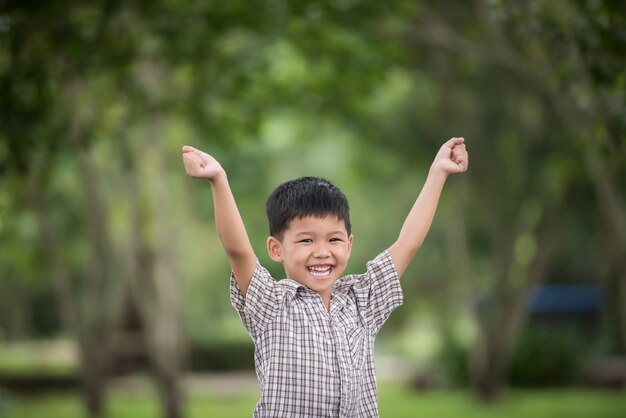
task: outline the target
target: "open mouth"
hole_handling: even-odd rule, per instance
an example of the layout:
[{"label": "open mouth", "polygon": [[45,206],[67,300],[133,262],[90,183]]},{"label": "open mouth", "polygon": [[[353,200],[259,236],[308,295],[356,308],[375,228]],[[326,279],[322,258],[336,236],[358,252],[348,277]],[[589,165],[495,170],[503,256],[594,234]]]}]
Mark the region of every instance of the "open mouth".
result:
[{"label": "open mouth", "polygon": [[314,277],[319,278],[324,278],[329,277],[332,272],[333,268],[333,266],[329,265],[321,265],[319,266],[312,266],[308,267],[308,270],[310,274]]}]

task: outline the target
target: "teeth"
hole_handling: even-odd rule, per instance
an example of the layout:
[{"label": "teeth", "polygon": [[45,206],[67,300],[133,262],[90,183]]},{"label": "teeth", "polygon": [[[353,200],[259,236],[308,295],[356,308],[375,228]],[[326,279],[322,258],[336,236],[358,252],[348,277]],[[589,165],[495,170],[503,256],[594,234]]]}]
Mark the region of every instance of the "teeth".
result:
[{"label": "teeth", "polygon": [[308,268],[311,274],[315,276],[324,276],[329,275],[332,269],[332,266],[312,266]]}]

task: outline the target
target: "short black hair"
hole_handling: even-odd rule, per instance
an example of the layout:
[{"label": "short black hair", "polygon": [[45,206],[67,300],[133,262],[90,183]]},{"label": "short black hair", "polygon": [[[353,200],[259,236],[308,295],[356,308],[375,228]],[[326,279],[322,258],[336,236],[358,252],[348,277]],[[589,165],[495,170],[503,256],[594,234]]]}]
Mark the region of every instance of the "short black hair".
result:
[{"label": "short black hair", "polygon": [[327,180],[315,177],[302,177],[284,183],[278,186],[267,199],[266,208],[269,225],[270,235],[282,241],[284,231],[288,228],[291,221],[297,218],[312,217],[322,218],[328,216],[336,216],[339,220],[344,222],[348,235],[352,234],[349,213],[349,207],[347,199],[340,189]]}]

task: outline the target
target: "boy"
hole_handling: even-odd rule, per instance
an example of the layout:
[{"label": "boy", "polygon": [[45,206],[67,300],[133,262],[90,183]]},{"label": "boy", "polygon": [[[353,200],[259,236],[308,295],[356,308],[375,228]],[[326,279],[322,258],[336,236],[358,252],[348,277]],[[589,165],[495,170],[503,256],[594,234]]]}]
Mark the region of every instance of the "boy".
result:
[{"label": "boy", "polygon": [[272,260],[283,264],[287,279],[276,282],[259,263],[250,242],[223,169],[213,157],[190,146],[183,146],[183,160],[187,175],[210,180],[214,201],[216,226],[231,266],[231,299],[255,345],[255,366],[261,389],[261,398],[256,407],[253,417],[378,417],[373,351],[375,336],[391,312],[403,302],[399,280],[422,243],[432,222],[441,191],[448,175],[467,171],[468,158],[463,138],[452,138],[441,147],[432,164],[426,181],[395,242],[368,264],[366,273],[338,279],[346,268],[353,241],[347,200],[339,189],[323,179],[307,177],[284,183],[271,194],[266,204],[270,228],[267,249]]}]

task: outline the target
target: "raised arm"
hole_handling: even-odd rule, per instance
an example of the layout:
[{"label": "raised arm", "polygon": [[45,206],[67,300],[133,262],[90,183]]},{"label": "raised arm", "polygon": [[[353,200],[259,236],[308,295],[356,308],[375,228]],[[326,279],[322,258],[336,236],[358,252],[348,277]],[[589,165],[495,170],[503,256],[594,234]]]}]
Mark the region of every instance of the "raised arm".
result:
[{"label": "raised arm", "polygon": [[421,246],[431,226],[442,190],[448,175],[467,171],[469,161],[463,138],[452,138],[441,147],[430,168],[428,176],[417,199],[403,225],[398,238],[388,249],[399,277],[403,275],[410,262]]},{"label": "raised arm", "polygon": [[206,179],[210,182],[213,196],[216,228],[221,241],[229,260],[230,265],[241,292],[245,295],[256,266],[256,257],[228,182],[226,173],[217,160],[208,154],[189,146],[184,146],[182,150],[185,169],[188,175],[197,178]]}]

